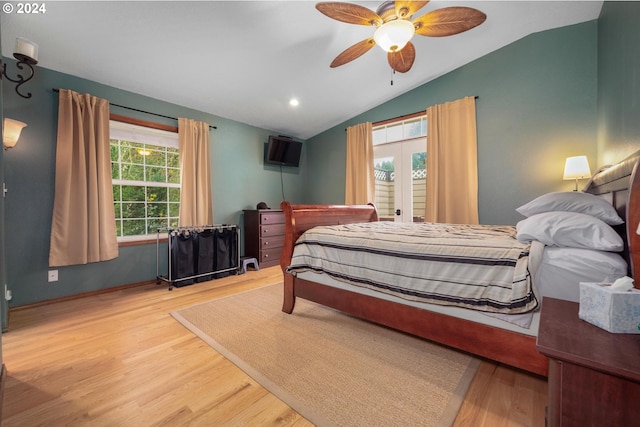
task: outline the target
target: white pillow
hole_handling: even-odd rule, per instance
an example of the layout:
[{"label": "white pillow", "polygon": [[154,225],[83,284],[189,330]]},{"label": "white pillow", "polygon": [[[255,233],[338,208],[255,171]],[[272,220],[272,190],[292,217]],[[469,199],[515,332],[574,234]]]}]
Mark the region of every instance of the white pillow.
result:
[{"label": "white pillow", "polygon": [[620,235],[610,226],[604,222],[592,216],[586,214],[570,212],[547,212],[535,215],[518,222],[516,237],[521,242],[529,242],[536,239],[548,246],[566,247],[592,249],[606,251],[623,251],[623,241]]},{"label": "white pillow", "polygon": [[588,193],[574,191],[570,192],[554,192],[545,194],[516,209],[516,211],[524,216],[529,217],[540,213],[554,211],[564,211],[581,213],[593,216],[605,222],[610,225],[616,225],[624,223],[623,219],[618,215],[614,207],[608,202],[602,198]]}]

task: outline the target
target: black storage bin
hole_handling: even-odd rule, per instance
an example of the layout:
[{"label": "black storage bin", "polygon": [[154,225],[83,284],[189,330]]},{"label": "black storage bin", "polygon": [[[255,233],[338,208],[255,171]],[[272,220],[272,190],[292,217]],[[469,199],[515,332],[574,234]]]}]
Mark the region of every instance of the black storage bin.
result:
[{"label": "black storage bin", "polygon": [[[215,265],[215,248],[214,231],[209,229],[198,232],[195,239],[197,251],[197,257],[195,257],[196,263],[195,272],[196,270],[196,275],[212,272],[216,270]],[[213,274],[208,274],[203,276],[199,276],[195,279],[198,282],[208,281],[214,279]]]},{"label": "black storage bin", "polygon": [[169,279],[175,282],[175,286],[179,287],[195,283],[194,279],[188,277],[194,276],[195,270],[194,245],[194,234],[188,231],[182,231],[173,236],[171,240],[171,274]]}]

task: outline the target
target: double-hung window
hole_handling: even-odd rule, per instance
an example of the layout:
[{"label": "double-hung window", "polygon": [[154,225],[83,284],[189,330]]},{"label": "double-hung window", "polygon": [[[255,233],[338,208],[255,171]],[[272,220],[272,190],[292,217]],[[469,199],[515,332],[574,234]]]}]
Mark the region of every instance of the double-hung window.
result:
[{"label": "double-hung window", "polygon": [[178,223],[180,196],[180,171],[177,133],[130,124],[111,120],[110,125],[110,145],[115,216],[119,241],[145,240],[156,236],[159,228],[176,227]]}]

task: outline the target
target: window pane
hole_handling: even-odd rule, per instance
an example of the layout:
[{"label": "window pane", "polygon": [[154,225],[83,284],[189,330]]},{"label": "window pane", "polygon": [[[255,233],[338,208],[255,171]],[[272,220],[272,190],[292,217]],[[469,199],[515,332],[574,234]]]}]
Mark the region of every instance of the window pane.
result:
[{"label": "window pane", "polygon": [[110,149],[110,156],[111,160],[116,162],[119,160],[117,140],[111,140]]},{"label": "window pane", "polygon": [[[125,146],[125,142],[123,142],[123,146],[121,148],[121,154],[122,158],[121,161],[123,162],[141,164],[144,162],[144,157],[138,150],[143,148],[142,144],[134,144],[139,146],[137,147],[129,147]],[[128,146],[135,143],[127,143]]]},{"label": "window pane", "polygon": [[165,168],[146,166],[146,181],[157,182],[167,182],[166,172]]},{"label": "window pane", "polygon": [[165,167],[166,160],[166,156],[164,152],[162,151],[156,151],[151,149],[151,147],[146,147],[146,149],[148,149],[152,152],[147,156],[146,157],[146,164],[148,165],[152,165]]},{"label": "window pane", "polygon": [[112,163],[111,167],[112,169],[112,179],[118,179],[120,178],[119,167],[119,163]]},{"label": "window pane", "polygon": [[123,185],[122,188],[122,201],[145,201],[145,191],[144,187],[139,186]]},{"label": "window pane", "polygon": [[148,223],[148,227],[146,231],[146,234],[154,234],[158,232],[158,229],[163,229],[168,227],[168,220],[166,219],[149,219]]},{"label": "window pane", "polygon": [[405,123],[405,138],[412,138],[416,137],[421,136],[421,122],[422,121],[418,120],[417,121],[409,122]]},{"label": "window pane", "polygon": [[169,198],[168,200],[172,202],[179,202],[180,200],[180,188],[170,187],[169,189],[168,187]]},{"label": "window pane", "polygon": [[374,145],[386,142],[386,128],[382,128],[373,130],[372,133],[372,141]]},{"label": "window pane", "polygon": [[167,180],[168,183],[172,183],[179,184],[180,182],[180,170],[178,169],[168,169],[167,171],[168,175]]},{"label": "window pane", "polygon": [[145,210],[145,203],[122,203],[122,218],[145,218],[146,215]]},{"label": "window pane", "polygon": [[120,218],[121,216],[121,205],[119,202],[115,202],[117,203],[114,203],[114,207],[115,215],[116,218]]},{"label": "window pane", "polygon": [[122,221],[120,220],[116,220],[117,236],[122,236]]},{"label": "window pane", "polygon": [[180,167],[179,155],[177,151],[178,150],[173,151],[170,149],[168,149],[167,154],[167,166],[172,168],[176,168],[179,169]]},{"label": "window pane", "polygon": [[169,203],[169,216],[172,217],[178,217],[179,215],[179,203]]},{"label": "window pane", "polygon": [[147,211],[147,217],[152,218],[166,218],[168,215],[168,207],[167,203],[149,203]]},{"label": "window pane", "polygon": [[167,201],[168,188],[164,187],[147,187],[147,202]]},{"label": "window pane", "polygon": [[397,141],[403,139],[402,130],[402,123],[397,124],[391,125],[387,127],[387,141]]},{"label": "window pane", "polygon": [[425,207],[426,199],[426,152],[419,152],[415,153],[412,153],[412,196],[413,222],[424,222]]},{"label": "window pane", "polygon": [[129,236],[142,235],[146,234],[145,220],[122,220],[123,227],[122,234],[124,236]]},{"label": "window pane", "polygon": [[120,199],[120,185],[113,185],[113,200],[115,201],[119,201]]},{"label": "window pane", "polygon": [[144,181],[144,166],[140,165],[126,164],[121,164],[122,174],[121,179],[125,180],[136,181]]}]

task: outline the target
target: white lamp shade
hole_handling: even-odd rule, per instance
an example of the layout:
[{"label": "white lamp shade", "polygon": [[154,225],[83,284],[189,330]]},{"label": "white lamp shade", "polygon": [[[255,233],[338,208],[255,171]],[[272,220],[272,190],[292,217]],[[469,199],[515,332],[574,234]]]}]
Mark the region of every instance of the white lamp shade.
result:
[{"label": "white lamp shade", "polygon": [[20,136],[22,129],[27,126],[25,123],[15,120],[8,118],[4,118],[3,125],[3,145],[7,148],[11,148],[15,146]]},{"label": "white lamp shade", "polygon": [[400,51],[409,41],[413,36],[415,32],[414,26],[410,21],[399,19],[397,19],[384,24],[375,31],[374,35],[374,39],[377,45],[387,52],[393,52]]},{"label": "white lamp shade", "polygon": [[590,177],[591,175],[589,164],[586,156],[574,156],[566,159],[564,171],[563,180],[567,180],[582,179]]}]

